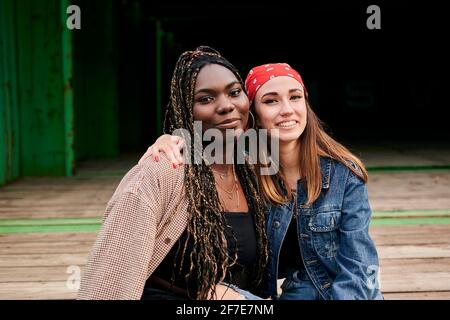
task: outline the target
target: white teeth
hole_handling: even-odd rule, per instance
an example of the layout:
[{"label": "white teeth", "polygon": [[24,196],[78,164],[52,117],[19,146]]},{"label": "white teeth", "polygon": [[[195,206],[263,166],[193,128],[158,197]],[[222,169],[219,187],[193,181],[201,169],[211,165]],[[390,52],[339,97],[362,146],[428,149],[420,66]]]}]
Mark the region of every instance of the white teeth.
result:
[{"label": "white teeth", "polygon": [[287,122],[282,122],[278,124],[277,125],[277,126],[282,127],[291,127],[295,125],[296,125],[297,122],[295,121],[285,121]]}]

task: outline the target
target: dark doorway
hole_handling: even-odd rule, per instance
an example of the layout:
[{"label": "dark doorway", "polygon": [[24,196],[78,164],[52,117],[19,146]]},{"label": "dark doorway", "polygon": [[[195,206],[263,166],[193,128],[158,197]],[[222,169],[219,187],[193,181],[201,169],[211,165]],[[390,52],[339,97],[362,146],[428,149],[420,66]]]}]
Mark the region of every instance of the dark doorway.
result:
[{"label": "dark doorway", "polygon": [[446,34],[444,10],[438,6],[419,7],[404,1],[381,5],[381,30],[369,30],[366,25],[368,3],[333,3],[298,1],[295,5],[284,3],[273,4],[228,2],[220,5],[206,4],[158,4],[153,2],[135,0],[117,2],[117,22],[119,62],[119,131],[121,151],[145,149],[159,133],[156,121],[156,24],[159,23],[163,34],[161,45],[161,102],[164,109],[168,100],[170,79],[178,55],[183,51],[201,45],[213,46],[238,67],[244,77],[252,66],[268,62],[287,62],[300,71],[310,91],[313,107],[335,137],[346,140],[390,140],[425,141],[448,140],[450,135],[446,125],[445,108],[448,104],[443,96],[449,80],[446,76],[448,51],[444,46]]}]

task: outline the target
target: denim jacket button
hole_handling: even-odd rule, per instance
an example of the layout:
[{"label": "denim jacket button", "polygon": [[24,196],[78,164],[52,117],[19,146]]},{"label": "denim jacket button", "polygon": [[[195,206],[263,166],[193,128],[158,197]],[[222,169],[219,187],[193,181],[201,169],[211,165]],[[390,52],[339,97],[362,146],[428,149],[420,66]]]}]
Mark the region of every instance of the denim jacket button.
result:
[{"label": "denim jacket button", "polygon": [[278,229],[280,226],[280,222],[278,221],[274,221],[273,226],[274,228]]}]

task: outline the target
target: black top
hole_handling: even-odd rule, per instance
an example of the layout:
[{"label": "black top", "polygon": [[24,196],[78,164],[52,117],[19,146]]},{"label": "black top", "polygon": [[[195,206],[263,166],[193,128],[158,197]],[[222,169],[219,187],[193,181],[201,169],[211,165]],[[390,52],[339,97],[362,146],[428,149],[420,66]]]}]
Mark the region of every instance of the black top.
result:
[{"label": "black top", "polygon": [[286,272],[290,269],[303,269],[304,265],[302,259],[299,245],[299,241],[297,227],[297,219],[295,214],[296,206],[294,206],[293,216],[292,217],[286,234],[281,247],[280,252],[279,260],[278,277],[282,278],[286,277]]},{"label": "black top", "polygon": [[[244,290],[249,288],[247,273],[253,266],[256,261],[256,253],[257,243],[255,226],[253,216],[250,212],[246,213],[240,212],[225,212],[224,215],[227,225],[225,230],[225,234],[228,245],[228,254],[233,258],[237,249],[237,263],[231,267],[224,282],[235,284]],[[193,242],[192,238],[187,244],[182,270],[180,271],[179,265],[187,236],[187,229],[182,235],[161,263],[152,274],[167,281],[180,288],[185,289],[189,288],[192,297],[193,297],[197,287],[194,279],[190,279],[186,280],[185,276],[189,273],[189,269],[190,265],[189,256],[192,250]],[[145,287],[153,287],[148,280]],[[174,269],[175,260],[177,264]]]}]

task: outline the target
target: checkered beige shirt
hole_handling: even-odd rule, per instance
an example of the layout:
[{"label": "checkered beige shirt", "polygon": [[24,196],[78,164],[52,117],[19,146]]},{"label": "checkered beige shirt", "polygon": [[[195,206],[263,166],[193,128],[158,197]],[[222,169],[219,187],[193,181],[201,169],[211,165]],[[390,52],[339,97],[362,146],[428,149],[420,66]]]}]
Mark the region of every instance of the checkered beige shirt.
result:
[{"label": "checkered beige shirt", "polygon": [[188,219],[187,202],[183,195],[184,168],[180,167],[173,169],[169,161],[162,154],[160,162],[154,162],[150,157],[141,164],[133,167],[124,177],[107,205],[103,218],[102,225],[83,272],[78,299],[140,299],[146,280],[159,265],[186,228]]}]

